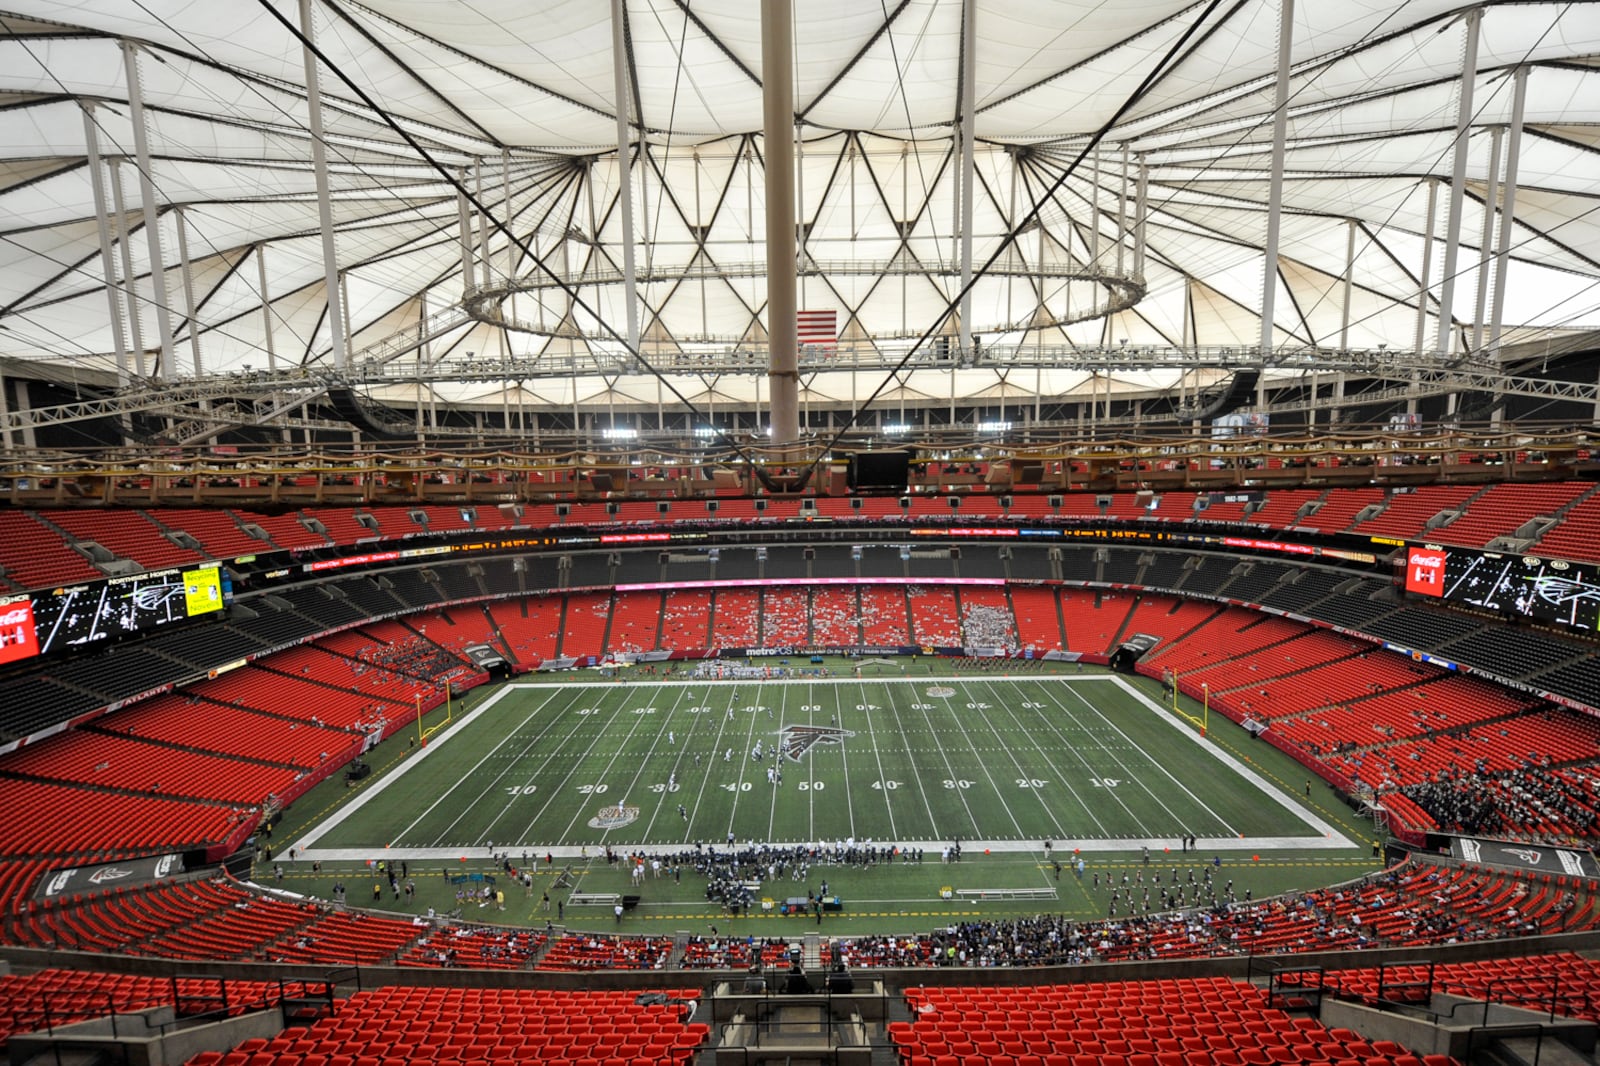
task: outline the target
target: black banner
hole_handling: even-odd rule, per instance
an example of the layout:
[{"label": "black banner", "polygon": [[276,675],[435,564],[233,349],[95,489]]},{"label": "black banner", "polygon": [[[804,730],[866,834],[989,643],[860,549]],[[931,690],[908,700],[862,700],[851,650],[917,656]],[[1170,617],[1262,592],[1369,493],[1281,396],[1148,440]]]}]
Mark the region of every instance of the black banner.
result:
[{"label": "black banner", "polygon": [[33,897],[37,901],[61,900],[127,886],[147,884],[171,878],[186,871],[181,856],[171,854],[132,859],[111,863],[53,871],[41,879],[35,887]]},{"label": "black banner", "polygon": [[1456,837],[1451,839],[1450,854],[1463,861],[1559,876],[1591,878],[1600,877],[1600,865],[1591,851],[1468,837]]}]

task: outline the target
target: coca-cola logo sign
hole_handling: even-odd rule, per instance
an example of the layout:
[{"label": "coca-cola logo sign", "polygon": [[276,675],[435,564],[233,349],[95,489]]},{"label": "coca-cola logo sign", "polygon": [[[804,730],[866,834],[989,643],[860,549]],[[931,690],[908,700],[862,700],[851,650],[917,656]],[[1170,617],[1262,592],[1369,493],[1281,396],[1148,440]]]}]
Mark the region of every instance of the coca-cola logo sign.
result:
[{"label": "coca-cola logo sign", "polygon": [[35,627],[32,601],[26,598],[0,602],[0,664],[15,662],[37,655],[39,651]]},{"label": "coca-cola logo sign", "polygon": [[1413,547],[1408,554],[1404,587],[1408,592],[1436,597],[1444,596],[1448,554],[1441,550],[1417,548]]}]

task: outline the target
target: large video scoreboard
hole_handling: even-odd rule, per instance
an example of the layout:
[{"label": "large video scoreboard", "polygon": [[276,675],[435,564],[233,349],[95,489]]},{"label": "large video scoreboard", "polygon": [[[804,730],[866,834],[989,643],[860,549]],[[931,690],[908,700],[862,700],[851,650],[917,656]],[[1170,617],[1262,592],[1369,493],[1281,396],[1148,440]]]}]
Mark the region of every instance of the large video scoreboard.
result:
[{"label": "large video scoreboard", "polygon": [[172,569],[143,573],[0,599],[0,665],[87,645],[222,611],[232,594],[227,573],[215,564],[187,569]]},{"label": "large video scoreboard", "polygon": [[1516,614],[1541,621],[1557,623],[1593,632],[1600,628],[1600,565],[1534,556],[1498,553],[1428,544],[1408,547],[1404,587],[1407,592],[1475,606],[1507,614]]}]

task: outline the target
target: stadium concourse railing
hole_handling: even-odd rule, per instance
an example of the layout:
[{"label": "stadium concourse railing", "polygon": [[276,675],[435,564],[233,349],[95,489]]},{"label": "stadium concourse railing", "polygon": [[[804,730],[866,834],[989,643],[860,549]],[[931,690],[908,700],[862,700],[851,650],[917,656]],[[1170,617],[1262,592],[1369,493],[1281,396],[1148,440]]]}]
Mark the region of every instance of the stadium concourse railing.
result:
[{"label": "stadium concourse railing", "polygon": [[[1542,956],[1559,952],[1589,953],[1600,951],[1600,929],[1542,935],[1409,946],[1374,946],[1355,950],[1258,953],[1052,965],[1001,967],[930,965],[912,968],[879,966],[858,969],[855,976],[881,982],[887,991],[919,986],[960,986],[979,979],[988,984],[1019,986],[1162,980],[1185,977],[1219,976],[1247,979],[1274,969],[1305,971],[1369,971],[1383,966],[1424,963],[1448,964]],[[433,987],[466,984],[486,988],[544,987],[579,990],[649,990],[660,986],[664,971],[683,981],[705,979],[714,993],[730,970],[550,970],[411,967],[382,964],[339,965],[112,955],[66,949],[0,945],[0,958],[19,970],[31,971],[57,967],[159,978],[219,978],[244,981],[315,980],[336,971],[357,987],[406,986]]]}]

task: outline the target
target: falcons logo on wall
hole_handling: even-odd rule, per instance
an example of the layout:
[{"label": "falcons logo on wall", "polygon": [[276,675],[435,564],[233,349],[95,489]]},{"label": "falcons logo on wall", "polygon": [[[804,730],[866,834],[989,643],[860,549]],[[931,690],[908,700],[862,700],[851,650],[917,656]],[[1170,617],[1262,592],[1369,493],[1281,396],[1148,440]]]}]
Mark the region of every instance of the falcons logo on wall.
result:
[{"label": "falcons logo on wall", "polygon": [[842,728],[804,725],[788,725],[780,731],[778,750],[791,761],[797,761],[819,743],[842,744],[844,739],[855,735],[854,731],[847,730]]}]

